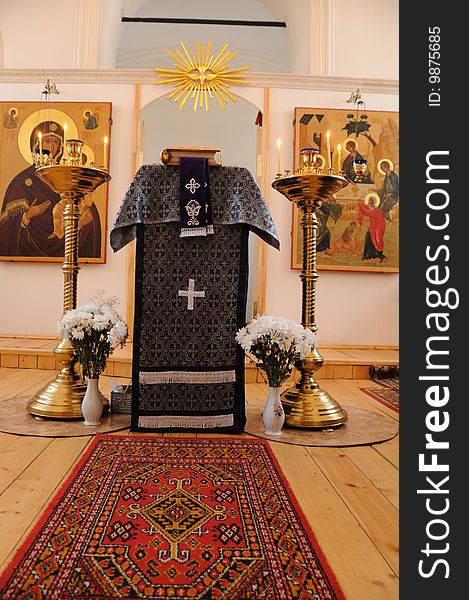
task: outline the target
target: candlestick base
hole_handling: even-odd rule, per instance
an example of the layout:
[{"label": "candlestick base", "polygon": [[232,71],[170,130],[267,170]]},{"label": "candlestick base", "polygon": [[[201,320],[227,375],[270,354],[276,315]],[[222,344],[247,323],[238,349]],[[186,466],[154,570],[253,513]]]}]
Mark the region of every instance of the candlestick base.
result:
[{"label": "candlestick base", "polygon": [[345,423],[348,417],[347,412],[326,392],[318,387],[316,390],[303,390],[292,388],[286,391],[281,399],[285,414],[285,425],[298,428],[325,429],[333,427],[337,427]]},{"label": "candlestick base", "polygon": [[320,388],[314,377],[314,372],[322,366],[323,358],[315,348],[306,359],[296,362],[295,366],[301,373],[300,381],[293,387],[286,390],[282,395],[281,399],[285,414],[285,426],[305,428],[318,428],[322,429],[340,426],[347,421],[347,413],[334,398]]}]

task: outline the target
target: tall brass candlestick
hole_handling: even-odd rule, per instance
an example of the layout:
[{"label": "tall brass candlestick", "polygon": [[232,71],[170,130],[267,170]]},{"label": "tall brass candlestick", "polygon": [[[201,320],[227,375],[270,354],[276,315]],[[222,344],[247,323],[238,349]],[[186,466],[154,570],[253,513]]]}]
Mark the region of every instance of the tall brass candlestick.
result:
[{"label": "tall brass candlestick", "polygon": [[[329,172],[325,174],[315,166],[313,149],[306,149],[302,151],[304,164],[294,175],[278,178],[272,183],[272,187],[297,204],[301,214],[301,223],[303,238],[303,267],[300,276],[302,283],[302,325],[315,333],[317,329],[316,320],[316,284],[318,277],[316,266],[316,249],[318,225],[317,209],[336,192],[347,185],[347,180],[343,177]],[[347,412],[326,392],[321,390],[313,375],[323,364],[323,358],[315,346],[306,359],[295,362],[295,367],[302,373],[299,382],[282,394],[282,404],[284,408],[286,425],[304,428],[325,428],[338,426],[347,421]]]},{"label": "tall brass candlestick", "polygon": [[[68,164],[44,166],[37,169],[35,174],[59,194],[65,205],[64,212],[65,233],[64,238],[64,260],[62,268],[64,275],[63,304],[63,313],[76,308],[77,296],[77,281],[79,269],[78,258],[78,224],[80,215],[79,203],[82,198],[110,179],[107,171],[81,166],[81,150],[84,143],[79,140],[67,140]],[[82,418],[81,405],[86,389],[75,369],[76,362],[72,344],[62,339],[54,351],[54,356],[63,366],[54,380],[50,382],[28,402],[27,409],[31,414],[43,417],[62,419],[73,419]],[[106,399],[105,408],[109,407]]]}]

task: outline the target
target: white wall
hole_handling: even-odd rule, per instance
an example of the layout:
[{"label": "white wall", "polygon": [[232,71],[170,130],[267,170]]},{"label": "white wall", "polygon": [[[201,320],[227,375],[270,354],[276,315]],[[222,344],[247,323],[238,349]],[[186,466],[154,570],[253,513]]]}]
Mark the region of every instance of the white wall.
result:
[{"label": "white wall", "polygon": [[22,0],[18,1],[0,0],[0,34],[3,39],[3,61],[2,68],[16,69],[51,68],[65,68],[75,67],[76,61],[77,39],[77,29],[79,2],[75,0],[67,2],[60,0],[49,0],[45,3],[34,0]]},{"label": "white wall", "polygon": [[344,76],[362,78],[399,79],[399,0],[361,0],[355,3],[348,0],[331,0],[332,14],[332,65],[331,74],[335,76]]}]

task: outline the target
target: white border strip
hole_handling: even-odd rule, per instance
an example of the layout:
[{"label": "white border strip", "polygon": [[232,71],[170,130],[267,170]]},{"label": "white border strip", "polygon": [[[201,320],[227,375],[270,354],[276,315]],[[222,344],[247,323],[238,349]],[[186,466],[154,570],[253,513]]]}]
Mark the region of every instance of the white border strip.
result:
[{"label": "white border strip", "polygon": [[196,371],[174,371],[140,372],[139,377],[139,383],[144,384],[180,383],[193,384],[210,384],[217,383],[236,382],[236,377],[235,370],[227,370],[223,371],[210,371],[206,372]]},{"label": "white border strip", "polygon": [[161,416],[139,416],[138,423],[138,427],[157,428],[185,428],[189,427],[194,428],[205,428],[225,427],[232,426],[234,421],[233,414],[227,415],[197,416],[173,416],[169,415]]}]

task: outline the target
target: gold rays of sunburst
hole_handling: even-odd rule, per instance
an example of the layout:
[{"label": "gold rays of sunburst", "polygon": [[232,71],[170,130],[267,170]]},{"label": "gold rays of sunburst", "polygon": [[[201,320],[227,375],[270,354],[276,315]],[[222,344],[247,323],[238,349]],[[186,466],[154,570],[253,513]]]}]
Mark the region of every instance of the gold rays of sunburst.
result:
[{"label": "gold rays of sunburst", "polygon": [[230,70],[228,62],[238,53],[227,51],[228,44],[224,45],[216,56],[211,52],[211,41],[206,46],[197,41],[197,52],[191,55],[182,41],[181,45],[184,52],[178,49],[174,52],[168,50],[169,55],[176,61],[174,70],[157,68],[153,69],[160,73],[161,81],[157,81],[154,85],[165,84],[173,84],[176,89],[168,95],[168,99],[173,99],[175,103],[179,102],[179,109],[182,109],[188,99],[193,99],[193,111],[205,106],[205,110],[209,111],[209,99],[215,98],[223,110],[229,100],[236,102],[236,98],[228,90],[230,84],[247,85],[247,82],[243,81],[244,75],[238,74],[250,68],[244,67]]}]

